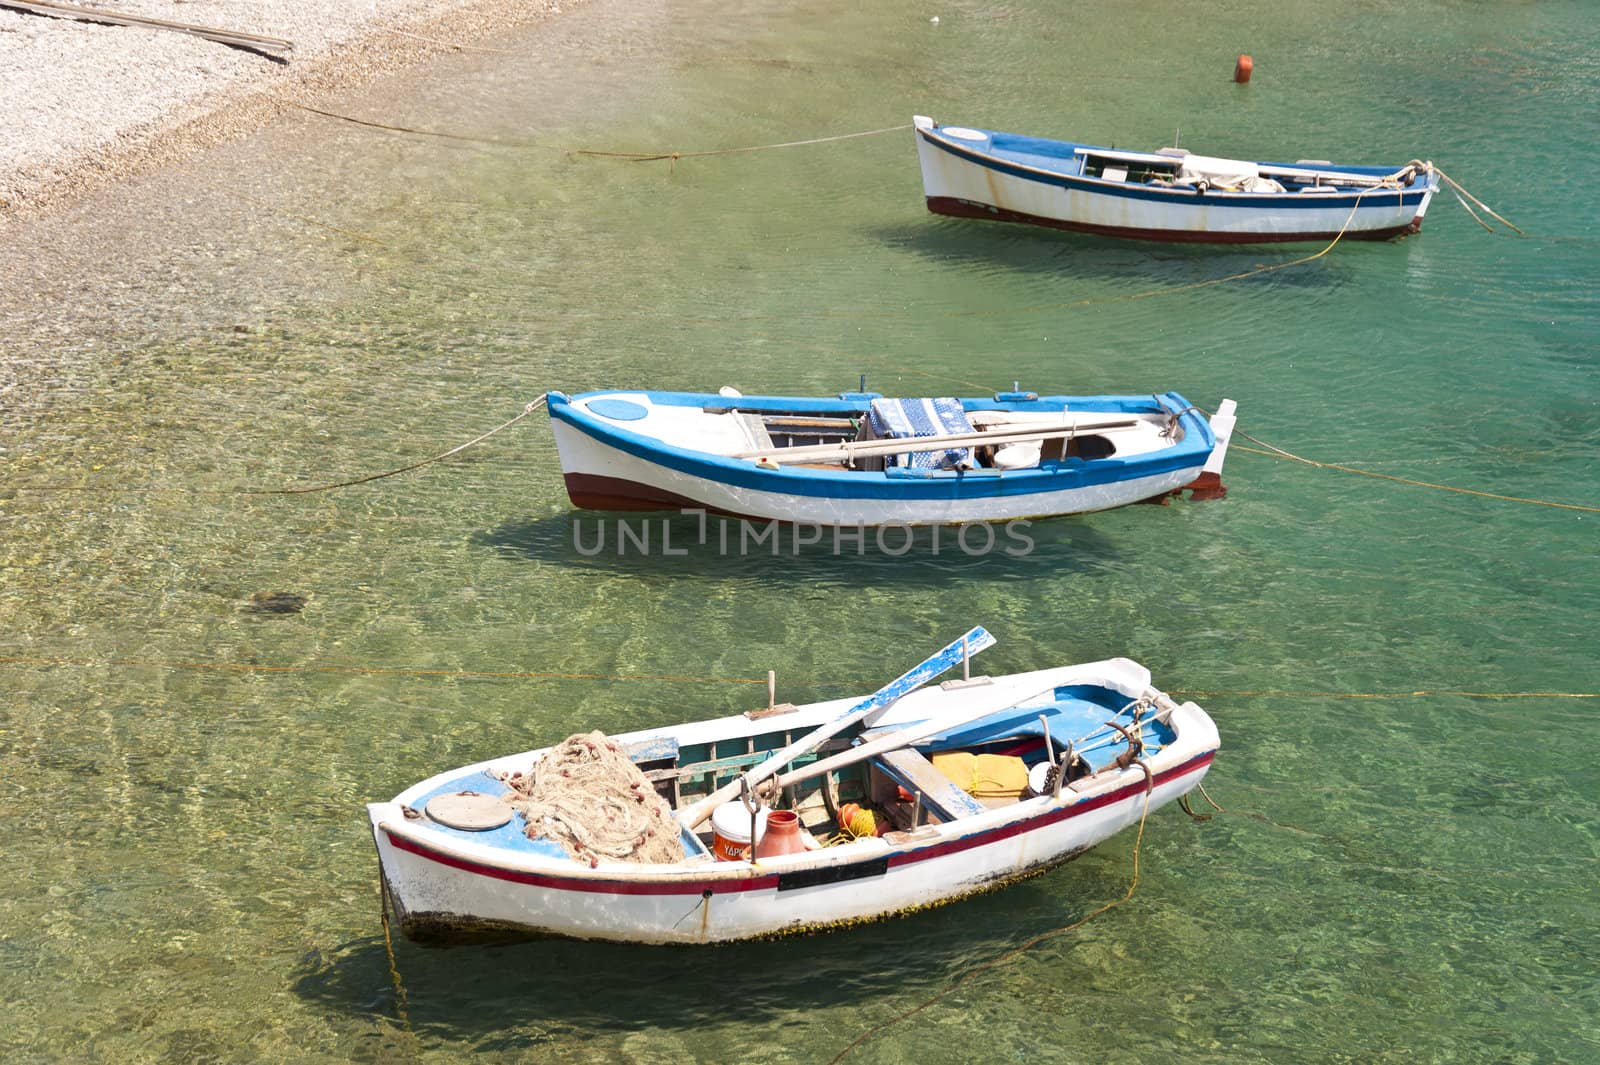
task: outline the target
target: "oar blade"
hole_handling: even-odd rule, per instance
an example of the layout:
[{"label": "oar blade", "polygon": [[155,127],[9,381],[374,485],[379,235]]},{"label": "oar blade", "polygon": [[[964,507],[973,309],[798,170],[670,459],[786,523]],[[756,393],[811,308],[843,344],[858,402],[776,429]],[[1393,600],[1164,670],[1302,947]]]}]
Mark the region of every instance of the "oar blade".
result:
[{"label": "oar blade", "polygon": [[799,756],[808,753],[836,734],[857,722],[870,721],[907,694],[996,642],[994,637],[981,626],[976,626],[963,636],[853,706],[849,710],[798,739],[734,781],[680,811],[679,820],[691,829],[707,818],[716,806],[738,794],[741,779],[752,787],[772,776]]}]

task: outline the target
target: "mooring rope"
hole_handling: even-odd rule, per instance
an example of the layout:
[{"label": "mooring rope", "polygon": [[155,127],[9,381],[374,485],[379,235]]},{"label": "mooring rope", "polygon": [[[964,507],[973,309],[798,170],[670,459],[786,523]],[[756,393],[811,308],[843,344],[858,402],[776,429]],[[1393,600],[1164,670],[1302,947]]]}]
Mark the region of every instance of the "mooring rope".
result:
[{"label": "mooring rope", "polygon": [[548,394],[543,394],[525,406],[521,412],[490,430],[449,450],[401,467],[341,482],[298,487],[267,489],[203,489],[188,487],[66,485],[29,485],[15,486],[14,491],[37,492],[172,492],[199,495],[300,495],[354,486],[398,475],[443,460],[485,441],[516,424],[546,404]]},{"label": "mooring rope", "polygon": [[658,152],[631,152],[585,149],[575,149],[572,154],[619,158],[640,162],[687,159],[807,146],[904,131],[913,127],[908,123],[891,127],[801,140],[741,147],[685,152],[674,151]]},{"label": "mooring rope", "polygon": [[1600,513],[1600,507],[1588,505],[1521,497],[1431,482],[1363,469],[1338,463],[1321,462],[1300,456],[1236,430],[1236,434],[1259,445],[1267,451],[1240,446],[1237,450],[1269,457],[1280,457],[1316,468],[1327,469],[1429,489],[1508,502],[1589,513]]},{"label": "mooring rope", "polygon": [[[312,664],[298,665],[271,665],[255,663],[211,662],[123,658],[98,660],[43,656],[0,656],[0,665],[57,668],[138,668],[273,675],[320,674],[551,681],[681,683],[701,685],[710,684],[745,686],[766,685],[766,678],[644,673],[618,674],[546,671],[503,671]],[[1511,699],[1600,699],[1600,692],[1528,691],[1493,692],[1446,689],[1420,689],[1401,691],[1352,692],[1300,689],[1173,689],[1167,694],[1189,698],[1244,698],[1269,697],[1341,700],[1392,700],[1429,697],[1454,697],[1492,700]],[[869,689],[880,682],[869,678],[789,677],[787,684],[805,687],[839,687]]]},{"label": "mooring rope", "polygon": [[[149,668],[181,671],[259,674],[325,674],[487,679],[579,681],[654,682],[738,685],[766,685],[766,678],[666,674],[615,674],[539,671],[499,671],[390,667],[368,667],[353,665],[268,665],[253,663],[209,662],[133,659],[88,660],[41,656],[0,656],[0,665],[81,668]],[[785,683],[808,687],[871,687],[873,681],[791,677]]]},{"label": "mooring rope", "polygon": [[1351,692],[1281,689],[1235,690],[1175,689],[1168,689],[1169,695],[1191,698],[1210,698],[1225,697],[1244,698],[1265,697],[1343,700],[1395,700],[1404,698],[1435,697],[1452,697],[1493,700],[1508,699],[1585,699],[1600,698],[1600,692],[1531,691],[1493,692],[1444,689],[1420,689],[1407,691]]},{"label": "mooring rope", "polygon": [[531,141],[510,140],[431,130],[388,124],[324,110],[290,99],[279,97],[279,103],[327,118],[365,127],[390,132],[493,146],[524,149],[554,147],[538,144]]},{"label": "mooring rope", "polygon": [[[1525,232],[1496,212],[1480,199],[1467,190],[1437,166],[1432,166],[1433,170],[1439,175],[1440,179],[1448,184],[1457,194],[1458,199],[1466,207],[1466,201],[1460,198],[1465,196],[1491,216],[1519,235],[1526,236]],[[1496,232],[1476,217],[1469,206],[1467,211],[1477,221],[1491,232]]]},{"label": "mooring rope", "polygon": [[865,1041],[895,1025],[899,1024],[952,994],[977,976],[997,966],[1024,954],[1040,943],[1079,928],[1093,919],[1128,901],[1134,894],[1139,878],[1139,855],[1153,791],[1153,777],[1149,766],[1144,761],[1136,761],[1145,774],[1144,802],[1133,849],[1132,864],[1132,878],[1124,895],[1107,903],[1076,921],[1036,935],[1022,944],[968,970],[948,986],[915,1006],[885,1021],[867,1028],[829,1060],[828,1065],[836,1065]]},{"label": "mooring rope", "polygon": [[380,873],[378,886],[380,895],[380,916],[390,975],[396,996],[396,1014],[402,1025],[403,1031],[415,1041],[416,1035],[409,1016],[408,1000],[399,970],[391,934],[391,922],[388,893]]},{"label": "mooring rope", "polygon": [[473,439],[444,452],[402,467],[342,482],[294,488],[243,490],[238,494],[255,495],[288,495],[312,493],[353,486],[398,475],[443,460],[480,443],[513,426],[545,405],[547,401],[547,394],[542,394],[535,400],[526,404],[522,411],[510,419]]},{"label": "mooring rope", "polygon": [[910,123],[876,129],[792,141],[709,150],[636,152],[560,147],[531,141],[486,137],[384,123],[330,111],[286,98],[279,98],[285,105],[327,118],[369,128],[390,132],[493,146],[526,149],[536,148],[589,156],[616,158],[639,162],[711,157],[823,144],[904,131],[913,128]]}]

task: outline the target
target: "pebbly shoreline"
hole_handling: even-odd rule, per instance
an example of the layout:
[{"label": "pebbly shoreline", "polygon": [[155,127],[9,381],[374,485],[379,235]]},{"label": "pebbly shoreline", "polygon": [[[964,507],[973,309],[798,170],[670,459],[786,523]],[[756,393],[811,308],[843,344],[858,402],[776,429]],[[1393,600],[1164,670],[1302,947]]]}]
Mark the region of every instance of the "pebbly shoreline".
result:
[{"label": "pebbly shoreline", "polygon": [[267,125],[291,106],[285,98],[308,99],[473,43],[497,32],[554,14],[577,0],[289,0],[95,0],[108,11],[286,39],[295,47],[280,60],[177,32],[91,23],[0,8],[0,221],[46,213],[90,191]]}]

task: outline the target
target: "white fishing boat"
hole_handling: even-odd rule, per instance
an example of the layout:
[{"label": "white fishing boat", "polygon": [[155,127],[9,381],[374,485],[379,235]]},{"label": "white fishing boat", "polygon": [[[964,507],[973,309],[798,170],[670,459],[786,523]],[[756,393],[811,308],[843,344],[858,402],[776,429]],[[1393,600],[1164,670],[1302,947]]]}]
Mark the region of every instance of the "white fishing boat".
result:
[{"label": "white fishing boat", "polygon": [[1235,405],[1225,400],[1210,420],[1179,395],[1044,396],[1018,391],[982,398],[929,397],[896,399],[862,391],[831,397],[747,396],[725,388],[720,394],[643,391],[549,392],[546,397],[569,498],[578,507],[602,510],[652,510],[689,508],[753,519],[834,526],[929,525],[1000,521],[1100,510],[1153,499],[1190,487],[1220,496],[1220,475]]},{"label": "white fishing boat", "polygon": [[1244,243],[1345,239],[1385,239],[1418,231],[1440,176],[1431,163],[1415,160],[1399,166],[1351,166],[1312,160],[1286,164],[1203,156],[1173,147],[1150,152],[1125,150],[957,125],[942,125],[925,116],[914,116],[914,129],[926,203],[930,211],[948,216],[1009,221],[1118,237],[1165,241]]},{"label": "white fishing boat", "polygon": [[[498,757],[437,774],[368,809],[387,900],[407,936],[434,941],[513,932],[644,943],[704,943],[822,930],[920,909],[1007,884],[1064,862],[1185,795],[1202,780],[1218,750],[1218,731],[1200,706],[1168,698],[1140,665],[1123,658],[993,677],[969,677],[971,656],[994,642],[980,627],[871,695],[654,728],[617,736],[581,735],[549,748]],[[924,686],[959,665],[963,679]]]}]

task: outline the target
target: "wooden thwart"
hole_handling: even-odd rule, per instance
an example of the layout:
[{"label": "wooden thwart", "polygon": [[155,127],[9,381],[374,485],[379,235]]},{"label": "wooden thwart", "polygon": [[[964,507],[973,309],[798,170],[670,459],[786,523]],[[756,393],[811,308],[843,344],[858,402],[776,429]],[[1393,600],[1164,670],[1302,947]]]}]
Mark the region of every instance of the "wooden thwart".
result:
[{"label": "wooden thwart", "polygon": [[237,31],[188,24],[110,11],[106,9],[51,2],[24,2],[20,0],[0,0],[0,6],[41,15],[116,25],[156,29],[188,34],[230,46],[266,53],[274,54],[292,51],[294,44],[287,40]]}]

